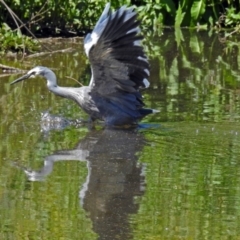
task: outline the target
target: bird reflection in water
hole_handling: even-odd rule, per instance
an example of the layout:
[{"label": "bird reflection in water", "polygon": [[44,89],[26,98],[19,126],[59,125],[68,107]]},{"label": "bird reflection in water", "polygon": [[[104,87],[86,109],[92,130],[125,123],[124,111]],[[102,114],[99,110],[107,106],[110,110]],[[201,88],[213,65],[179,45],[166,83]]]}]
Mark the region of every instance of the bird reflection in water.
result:
[{"label": "bird reflection in water", "polygon": [[80,186],[79,197],[81,206],[85,209],[93,224],[93,231],[99,235],[99,239],[131,239],[131,235],[129,219],[129,214],[136,214],[139,206],[134,201],[134,197],[143,195],[144,191],[144,166],[138,163],[138,156],[135,154],[142,150],[145,143],[144,136],[135,130],[126,130],[106,129],[99,131],[90,131],[85,138],[81,140],[74,149],[58,151],[53,154],[46,157],[44,161],[44,166],[38,171],[23,169],[30,181],[40,181],[46,179],[47,175],[51,174],[55,162],[71,160],[84,161],[87,163],[88,173],[84,184]]}]

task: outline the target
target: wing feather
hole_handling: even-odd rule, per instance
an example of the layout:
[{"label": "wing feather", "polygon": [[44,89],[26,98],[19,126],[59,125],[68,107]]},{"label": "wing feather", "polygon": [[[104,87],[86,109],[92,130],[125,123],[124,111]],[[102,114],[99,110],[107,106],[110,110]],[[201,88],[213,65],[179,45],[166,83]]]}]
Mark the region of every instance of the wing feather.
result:
[{"label": "wing feather", "polygon": [[[91,63],[92,75],[90,86],[93,92],[95,91],[100,95],[106,98],[110,98],[116,102],[121,100],[116,100],[116,93],[122,92],[123,93],[134,93],[138,92],[140,88],[144,88],[149,85],[147,79],[149,76],[149,64],[142,47],[140,43],[142,36],[139,35],[140,31],[136,12],[131,8],[122,7],[113,13],[110,10],[110,4],[107,4],[103,12],[92,33],[86,37],[84,42],[85,50]],[[118,98],[121,99],[121,95],[117,94]]]}]

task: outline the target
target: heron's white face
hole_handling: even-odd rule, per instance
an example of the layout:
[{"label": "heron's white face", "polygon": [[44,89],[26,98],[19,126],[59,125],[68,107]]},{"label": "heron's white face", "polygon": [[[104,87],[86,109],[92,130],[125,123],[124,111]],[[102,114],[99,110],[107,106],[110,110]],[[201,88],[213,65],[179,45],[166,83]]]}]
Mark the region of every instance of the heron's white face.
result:
[{"label": "heron's white face", "polygon": [[34,78],[39,75],[42,75],[40,74],[44,71],[43,70],[42,68],[37,66],[37,67],[34,68],[27,72],[29,73],[26,73],[31,77],[29,78]]},{"label": "heron's white face", "polygon": [[14,84],[16,83],[24,80],[29,78],[33,78],[39,75],[41,75],[46,78],[46,76],[45,75],[50,73],[48,72],[51,72],[48,68],[40,66],[38,66],[34,68],[27,72],[28,73],[23,76],[17,79],[10,84]]}]

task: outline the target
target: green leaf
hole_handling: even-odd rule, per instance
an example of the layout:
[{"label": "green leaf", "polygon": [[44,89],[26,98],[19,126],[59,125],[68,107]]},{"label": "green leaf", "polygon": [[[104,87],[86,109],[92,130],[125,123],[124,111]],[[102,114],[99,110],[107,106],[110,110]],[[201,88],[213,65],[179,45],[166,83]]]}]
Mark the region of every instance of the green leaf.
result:
[{"label": "green leaf", "polygon": [[179,47],[182,41],[183,43],[184,39],[181,29],[182,28],[177,27],[179,28],[176,28],[174,34],[175,32],[175,41],[177,42],[177,46]]},{"label": "green leaf", "polygon": [[202,50],[202,48],[200,44],[196,35],[194,34],[193,34],[190,39],[190,45],[189,45],[193,53],[198,53],[200,54]]},{"label": "green leaf", "polygon": [[2,28],[6,31],[10,31],[11,29],[7,23],[3,23],[2,26]]},{"label": "green leaf", "polygon": [[201,15],[203,15],[203,14],[205,11],[206,7],[205,0],[196,0],[198,1],[194,1],[192,6],[191,9],[191,16],[195,23],[198,20]]},{"label": "green leaf", "polygon": [[182,13],[182,9],[180,5],[177,11],[177,13],[175,19],[175,27],[180,27],[181,24],[184,18],[185,14],[185,12]]}]

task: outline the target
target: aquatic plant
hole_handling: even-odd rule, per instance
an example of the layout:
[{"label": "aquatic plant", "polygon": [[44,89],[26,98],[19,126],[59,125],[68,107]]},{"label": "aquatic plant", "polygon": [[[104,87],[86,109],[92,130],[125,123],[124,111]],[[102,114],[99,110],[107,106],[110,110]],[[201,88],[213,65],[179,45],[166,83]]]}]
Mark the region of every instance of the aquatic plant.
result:
[{"label": "aquatic plant", "polygon": [[19,30],[13,31],[12,30],[5,22],[0,28],[0,46],[1,46],[0,50],[0,54],[2,54],[9,50],[12,51],[21,53],[24,52],[31,52],[35,51],[39,49],[39,45],[38,42],[30,37],[22,35],[20,31]]},{"label": "aquatic plant", "polygon": [[[76,36],[83,36],[92,29],[99,17],[103,8],[108,1],[106,0],[87,1],[83,0],[61,0],[63,1],[55,0],[42,1],[40,0],[26,0],[23,5],[20,0],[0,0],[0,25],[5,23],[12,29],[18,28],[17,32],[21,31],[24,34],[31,35],[35,34],[38,37],[61,36],[69,37]],[[159,33],[161,27],[166,26],[200,28],[214,27],[218,29],[224,27],[238,27],[240,22],[240,6],[238,1],[230,0],[214,0],[210,1],[202,0],[181,0],[177,1],[171,0],[119,0],[121,1],[112,0],[111,5],[115,9],[123,5],[132,6],[138,11],[142,29]]]}]

